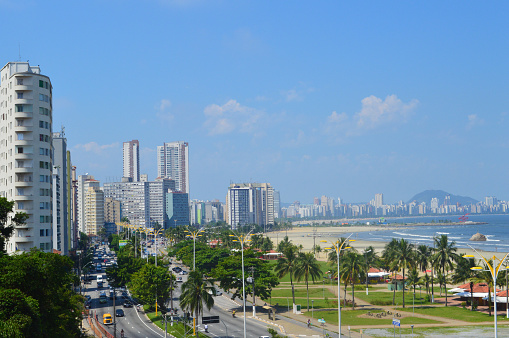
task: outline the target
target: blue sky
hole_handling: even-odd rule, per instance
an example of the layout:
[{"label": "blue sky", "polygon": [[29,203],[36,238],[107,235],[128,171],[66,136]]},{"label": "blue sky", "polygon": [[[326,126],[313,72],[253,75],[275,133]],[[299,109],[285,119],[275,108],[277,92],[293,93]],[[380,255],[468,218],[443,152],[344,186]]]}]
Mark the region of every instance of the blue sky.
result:
[{"label": "blue sky", "polygon": [[77,174],[90,173],[103,182],[117,180],[122,174],[122,142],[138,138],[142,151],[141,171],[153,179],[157,175],[155,149],[161,143],[182,140],[190,143],[190,198],[224,200],[229,182],[268,182],[281,191],[282,202],[311,203],[314,196],[340,197],[347,202],[368,201],[381,192],[387,202],[405,201],[425,189],[438,189],[479,199],[489,195],[508,200],[509,86],[508,75],[509,29],[508,2],[448,1],[405,2],[379,1],[202,1],[198,0],[90,1],[44,1],[0,0],[3,64],[18,60],[21,45],[21,60],[41,66],[42,72],[53,80],[54,131],[64,125]]}]

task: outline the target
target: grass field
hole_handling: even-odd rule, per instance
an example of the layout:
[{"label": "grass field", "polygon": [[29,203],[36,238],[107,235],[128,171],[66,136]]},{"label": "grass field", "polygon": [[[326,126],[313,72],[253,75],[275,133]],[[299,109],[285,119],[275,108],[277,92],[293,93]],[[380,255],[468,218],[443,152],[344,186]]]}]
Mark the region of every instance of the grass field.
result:
[{"label": "grass field", "polygon": [[[375,301],[376,305],[383,305],[383,303],[388,305],[392,305],[393,296],[393,292],[389,292],[375,291],[369,292],[369,295],[366,295],[366,293],[361,291],[355,293],[355,297],[363,300],[371,304]],[[415,306],[418,306],[430,304],[430,302],[426,302],[424,298],[424,293],[421,298],[417,292],[415,298]],[[405,293],[405,304],[412,306],[413,302],[413,292],[407,291]],[[401,291],[396,291],[395,298],[395,304],[398,304],[400,307],[403,303],[403,297]],[[351,294],[350,290],[346,291]]]},{"label": "grass field", "polygon": [[[310,300],[309,307],[310,305],[310,312],[312,307],[314,307],[314,309],[318,309],[337,308],[337,302],[333,302],[337,299],[333,297],[334,298],[329,298],[329,304],[323,299],[314,299],[314,301]],[[272,305],[278,304],[283,307],[292,306],[292,298],[288,296],[288,302],[286,298],[272,298]],[[301,304],[303,312],[307,310],[307,299],[303,298],[298,298],[300,299],[296,299],[296,304]],[[269,303],[269,300],[266,301]],[[343,302],[342,305],[343,307]]]},{"label": "grass field", "polygon": [[[189,336],[193,333],[192,325],[186,327],[180,323],[171,327],[169,322],[167,326],[168,330],[167,332],[178,337],[183,337],[186,331]],[[164,331],[164,321],[159,311],[157,317],[154,312],[147,312],[146,314],[152,322],[153,322]],[[203,338],[209,337],[198,332],[198,337]]]},{"label": "grass field", "polygon": [[[309,287],[309,298],[319,298],[324,299],[324,297],[332,298],[337,297],[333,293],[326,288],[324,290],[320,287]],[[292,297],[292,292],[291,287],[287,289],[283,289],[277,288],[272,290],[272,298],[285,297]],[[300,288],[295,288],[295,297],[298,298],[302,297],[305,298],[307,297],[306,288],[298,287]]]},{"label": "grass field", "polygon": [[[469,322],[478,322],[493,321],[494,317],[484,313],[476,311],[472,311],[458,307],[444,306],[439,306],[433,307],[429,307],[421,308],[415,308],[415,312],[418,313],[434,316],[445,318],[454,319]],[[504,315],[499,315],[497,319],[500,321],[509,322],[509,320]],[[411,312],[412,311],[411,307],[406,309],[397,309],[403,311]]]},{"label": "grass field", "polygon": [[[392,316],[388,316],[383,318],[369,317],[358,317],[367,313],[369,310],[342,310],[341,315],[342,325],[392,325]],[[326,323],[330,325],[338,325],[338,311],[316,311],[314,314],[314,319],[322,318],[325,319]],[[425,318],[411,317],[406,317],[404,318],[400,318],[402,324],[427,324],[440,323],[442,322]],[[312,316],[312,312],[307,312],[303,313],[308,317]]]}]

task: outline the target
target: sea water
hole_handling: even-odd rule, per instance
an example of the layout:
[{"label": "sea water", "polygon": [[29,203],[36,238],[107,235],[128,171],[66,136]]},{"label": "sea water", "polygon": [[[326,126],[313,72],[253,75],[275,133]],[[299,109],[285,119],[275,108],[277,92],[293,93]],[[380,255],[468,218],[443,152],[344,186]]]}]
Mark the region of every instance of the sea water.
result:
[{"label": "sea water", "polygon": [[[386,218],[387,225],[396,224],[407,223],[407,226],[401,226],[401,229],[391,230],[382,230],[356,233],[352,238],[363,240],[367,240],[388,242],[393,238],[403,238],[416,245],[423,244],[433,246],[433,237],[446,234],[450,240],[455,241],[457,248],[468,248],[469,245],[479,250],[501,252],[509,252],[509,214],[507,215],[468,215],[468,220],[467,222],[457,225],[442,224],[438,222],[448,221],[453,222],[459,222],[458,216],[451,216],[447,215],[439,216],[435,216],[395,218]],[[487,241],[470,241],[469,239],[478,232],[487,237]],[[412,223],[430,223],[433,222],[437,225],[423,226],[412,226]],[[476,222],[485,222],[488,224],[468,224],[469,221]]]}]

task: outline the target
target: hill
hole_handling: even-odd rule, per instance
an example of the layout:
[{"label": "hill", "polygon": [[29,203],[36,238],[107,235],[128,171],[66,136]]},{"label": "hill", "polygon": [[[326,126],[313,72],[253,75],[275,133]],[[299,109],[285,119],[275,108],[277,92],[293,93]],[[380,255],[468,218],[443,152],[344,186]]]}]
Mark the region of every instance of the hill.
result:
[{"label": "hill", "polygon": [[449,195],[450,197],[450,205],[458,203],[462,205],[474,204],[478,202],[478,201],[472,198],[463,196],[454,195],[441,190],[427,190],[417,194],[410,199],[409,199],[408,203],[415,201],[418,203],[425,202],[428,206],[430,203],[432,198],[438,198],[439,205],[443,204],[446,196]]}]

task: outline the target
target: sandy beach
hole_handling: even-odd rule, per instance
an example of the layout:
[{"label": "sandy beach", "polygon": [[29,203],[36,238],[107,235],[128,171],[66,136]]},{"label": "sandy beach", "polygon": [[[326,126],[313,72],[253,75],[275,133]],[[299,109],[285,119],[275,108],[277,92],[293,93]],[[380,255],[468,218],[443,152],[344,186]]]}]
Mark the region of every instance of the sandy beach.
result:
[{"label": "sandy beach", "polygon": [[[328,242],[335,241],[340,237],[347,237],[351,235],[350,239],[354,239],[350,246],[351,246],[360,252],[364,251],[367,247],[372,246],[380,256],[384,247],[387,242],[380,241],[356,240],[356,234],[362,232],[372,232],[386,230],[399,230],[412,227],[410,226],[390,226],[392,225],[382,226],[379,225],[375,226],[363,225],[361,226],[335,227],[294,227],[293,230],[272,232],[267,234],[276,245],[287,235],[290,241],[297,245],[303,245],[303,251],[312,251],[314,242],[324,248],[330,246],[326,243],[319,242],[325,240]],[[505,253],[497,252],[480,251],[478,252],[488,259],[494,256],[501,260],[505,255]],[[472,254],[480,259],[480,256],[471,249],[467,248],[458,248],[457,254]],[[326,260],[326,255],[322,253],[316,258],[320,260]],[[316,228],[316,232],[312,231]]]}]

